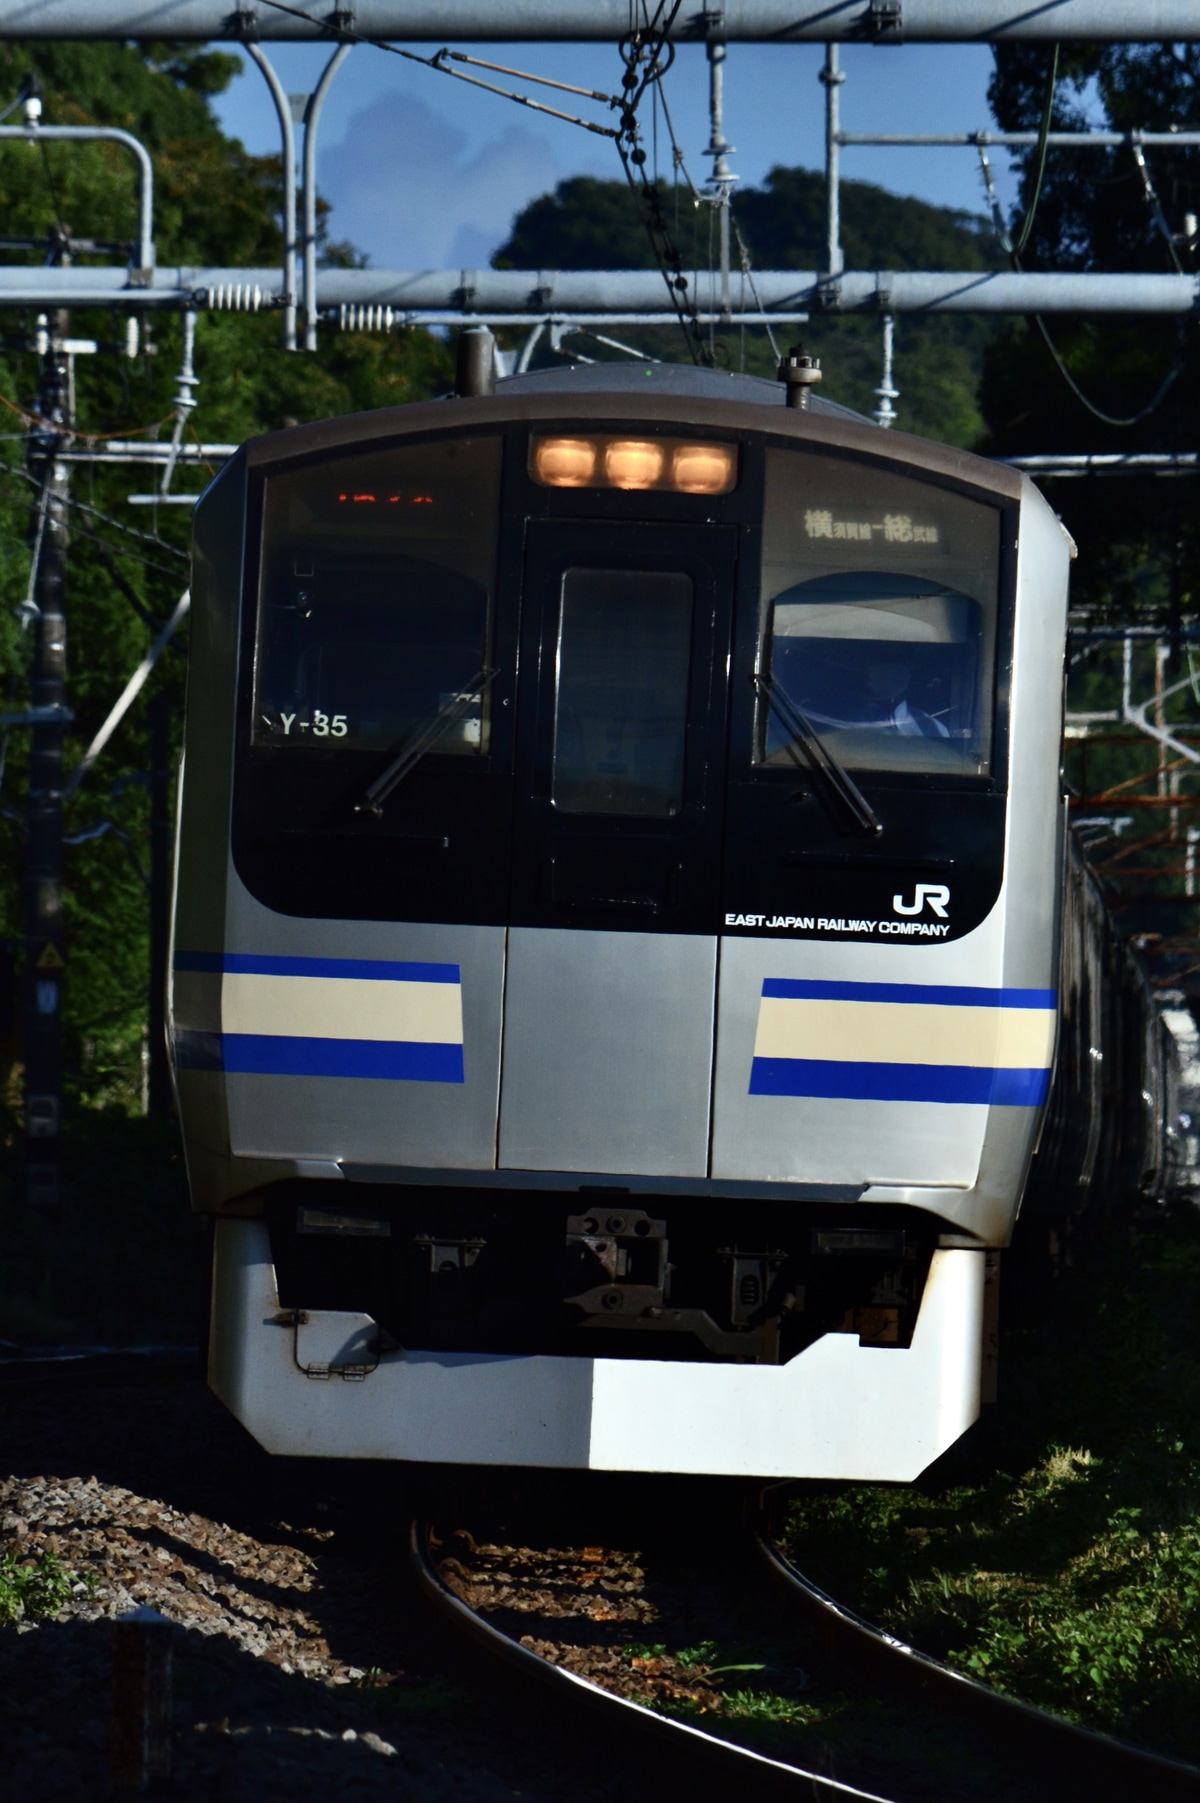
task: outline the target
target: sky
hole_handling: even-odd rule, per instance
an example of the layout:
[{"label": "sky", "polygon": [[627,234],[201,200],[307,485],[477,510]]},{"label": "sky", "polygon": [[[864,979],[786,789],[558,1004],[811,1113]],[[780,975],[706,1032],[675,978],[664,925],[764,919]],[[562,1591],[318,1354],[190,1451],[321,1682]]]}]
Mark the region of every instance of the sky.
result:
[{"label": "sky", "polygon": [[[612,142],[370,46],[360,44],[350,54],[328,90],[317,141],[318,187],[331,206],[330,235],[354,243],[378,269],[485,267],[521,208],[571,175],[621,176]],[[985,45],[913,45],[900,47],[843,46],[842,125],[847,132],[966,132],[990,124],[985,95],[993,58]],[[824,91],[817,77],[825,52],[816,45],[732,44],[725,65],[725,137],[737,148],[729,163],[744,184],[759,184],[775,163],[822,167],[824,158]],[[982,212],[984,197],[977,156],[971,149],[847,148],[842,153],[842,174],[946,206]],[[618,88],[622,69],[615,45],[455,46],[514,68],[609,93]],[[665,96],[689,172],[698,187],[708,173],[708,70],[703,46],[686,45],[665,80]],[[246,59],[243,72],[215,104],[223,127],[256,153],[278,153],[280,130],[262,74]],[[330,47],[283,43],[264,46],[290,95],[312,90]],[[610,117],[604,106],[482,70],[468,72],[601,122]],[[1008,204],[1015,192],[1004,155],[992,153],[1001,200]],[[427,57],[436,46],[413,46]]]}]

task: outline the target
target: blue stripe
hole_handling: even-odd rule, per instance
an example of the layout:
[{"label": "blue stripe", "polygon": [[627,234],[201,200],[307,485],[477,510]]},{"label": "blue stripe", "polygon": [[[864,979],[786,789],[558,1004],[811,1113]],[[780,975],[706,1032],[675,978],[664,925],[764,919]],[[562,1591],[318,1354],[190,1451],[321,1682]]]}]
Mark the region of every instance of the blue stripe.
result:
[{"label": "blue stripe", "polygon": [[852,1062],[754,1057],[749,1094],[760,1095],[1005,1106],[1039,1106],[1046,1098],[1050,1073],[1044,1069],[996,1069],[964,1066]]},{"label": "blue stripe", "polygon": [[220,1071],[223,1067],[220,1033],[176,1029],[172,1036],[172,1048],[177,1069],[185,1070]]},{"label": "blue stripe", "polygon": [[226,953],[185,952],[175,953],[174,966],[177,971],[217,974],[251,974],[453,984],[461,983],[460,966],[456,964]]},{"label": "blue stripe", "polygon": [[763,981],[762,996],[781,999],[811,999],[912,1004],[1029,1009],[1053,1009],[1057,1003],[1055,990],[811,980],[767,979]]},{"label": "blue stripe", "polygon": [[464,1083],[463,1046],[414,1042],[348,1040],[258,1035],[224,1034],[224,1064],[227,1072],[299,1076],[361,1078],[451,1083]]},{"label": "blue stripe", "polygon": [[223,1070],[234,1073],[433,1082],[461,1084],[465,1081],[463,1046],[417,1042],[347,1040],[177,1031],[174,1037],[175,1062],[181,1070]]}]

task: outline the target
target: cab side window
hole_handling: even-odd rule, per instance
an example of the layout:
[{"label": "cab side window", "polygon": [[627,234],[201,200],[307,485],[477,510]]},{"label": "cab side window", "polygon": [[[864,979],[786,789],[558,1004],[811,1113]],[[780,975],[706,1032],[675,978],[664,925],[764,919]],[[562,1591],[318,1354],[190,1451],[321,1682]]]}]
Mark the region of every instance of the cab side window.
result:
[{"label": "cab side window", "polygon": [[761,765],[783,764],[792,757],[790,734],[769,694],[774,686],[848,768],[981,775],[990,769],[1000,528],[999,511],[918,481],[846,462],[774,448],[768,452],[758,667],[764,690],[758,713],[755,761]]}]

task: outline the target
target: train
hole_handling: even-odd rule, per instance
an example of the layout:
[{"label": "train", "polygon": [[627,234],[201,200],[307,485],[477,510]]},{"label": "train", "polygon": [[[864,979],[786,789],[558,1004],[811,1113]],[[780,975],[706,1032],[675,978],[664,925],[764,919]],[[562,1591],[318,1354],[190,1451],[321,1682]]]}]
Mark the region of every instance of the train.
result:
[{"label": "train", "polygon": [[[273,1454],[502,1466],[910,1481],[974,1422],[988,1381],[996,1269],[1028,1187],[1059,1232],[1116,1132],[1098,1071],[1114,1032],[1170,1065],[1149,989],[1128,983],[1124,1012],[1098,1003],[1086,949],[1102,915],[1067,833],[1060,767],[1070,539],[1029,478],[994,462],[876,425],[819,396],[815,363],[797,346],[776,380],[657,362],[577,364],[497,380],[489,333],[463,332],[456,392],[440,399],[282,430],[248,442],[222,469],[195,508],[189,684],[179,794],[168,1013],[172,1064],[193,1206],[213,1223],[210,1384]],[[1168,1083],[1121,1116],[1123,1165],[1150,1191],[1166,1183]]]}]

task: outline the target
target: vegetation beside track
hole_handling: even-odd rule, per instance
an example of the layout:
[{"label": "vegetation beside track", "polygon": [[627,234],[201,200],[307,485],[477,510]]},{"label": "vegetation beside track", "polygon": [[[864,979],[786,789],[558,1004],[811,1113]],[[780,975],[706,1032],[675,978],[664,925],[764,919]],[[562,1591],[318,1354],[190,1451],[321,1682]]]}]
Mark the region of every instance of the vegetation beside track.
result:
[{"label": "vegetation beside track", "polygon": [[1093,1248],[1064,1279],[1051,1316],[1007,1331],[1002,1349],[1000,1401],[966,1438],[912,1486],[804,1484],[791,1502],[781,1543],[804,1572],[863,1615],[937,1658],[1026,1701],[1181,1758],[1200,1762],[1200,1215],[1189,1205],[1139,1225],[1131,1240]]},{"label": "vegetation beside track", "polygon": [[0,1224],[0,1339],[29,1349],[56,1344],[125,1346],[138,1344],[195,1345],[200,1342],[205,1309],[208,1242],[199,1218],[188,1209],[182,1154],[175,1122],[127,1115],[120,1106],[96,1109],[74,1104],[70,1109],[62,1206],[52,1211],[30,1209],[25,1201],[21,1169],[15,1155],[16,1124],[10,1115],[0,1138]]}]

